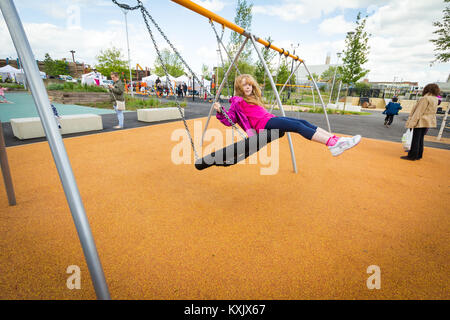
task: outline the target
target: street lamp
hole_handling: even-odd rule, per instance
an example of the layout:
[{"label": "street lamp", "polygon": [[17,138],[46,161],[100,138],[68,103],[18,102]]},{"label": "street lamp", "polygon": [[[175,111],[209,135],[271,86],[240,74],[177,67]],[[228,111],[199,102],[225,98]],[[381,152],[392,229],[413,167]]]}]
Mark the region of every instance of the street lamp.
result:
[{"label": "street lamp", "polygon": [[128,54],[128,59],[130,78],[130,88],[132,97],[134,97],[132,79],[132,74],[131,67],[130,52],[129,43],[128,30],[127,17],[128,9],[131,9],[128,5],[124,4],[122,4],[122,8],[121,8],[124,14],[125,19],[126,31],[127,44]]},{"label": "street lamp", "polygon": [[[295,45],[291,44],[292,52],[293,50],[293,55],[295,55],[295,50],[299,47],[299,43],[297,43],[295,47],[293,46]],[[288,99],[290,99],[292,87],[289,87],[288,94]],[[294,60],[292,60],[291,68],[291,72],[290,73],[292,74],[294,66]]]}]

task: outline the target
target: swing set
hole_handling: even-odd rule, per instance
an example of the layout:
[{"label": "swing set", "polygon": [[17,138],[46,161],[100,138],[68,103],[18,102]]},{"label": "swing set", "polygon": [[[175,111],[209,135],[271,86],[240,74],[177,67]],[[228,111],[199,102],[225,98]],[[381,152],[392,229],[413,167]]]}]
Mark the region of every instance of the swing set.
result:
[{"label": "swing set", "polygon": [[[16,8],[12,0],[1,0],[0,8],[19,57],[23,63],[24,69],[55,163],[80,240],[96,294],[98,299],[109,300],[110,296],[101,264],[84,207],[61,135],[54,120],[46,90],[39,73],[33,53]],[[277,104],[284,117],[285,113],[280,96],[294,74],[302,64],[310,76],[321,102],[329,131],[331,131],[325,105],[316,82],[309,71],[304,61],[283,48],[276,47],[272,43],[257,37],[246,30],[189,0],[170,0],[207,18],[216,36],[219,48],[223,48],[228,59],[231,63],[215,95],[202,136],[202,144],[212,113],[214,103],[218,101],[224,86],[228,84],[228,76],[233,69],[240,74],[237,64],[240,55],[248,42],[252,44],[270,82],[276,100],[271,107],[270,112]],[[235,164],[253,154],[272,141],[281,137],[276,130],[264,130],[251,137],[245,136],[232,120],[224,113],[232,128],[238,132],[243,139],[231,145],[203,157],[199,157],[179,101],[175,94],[175,101],[195,155],[195,167],[200,170],[213,166],[229,166]],[[140,10],[147,29],[163,68],[165,74],[169,79],[169,74],[163,60],[149,22],[150,21],[166,41],[195,80],[203,87],[202,83],[150,14],[141,1],[137,0],[137,5],[133,7],[111,0],[114,4],[127,11]],[[292,59],[296,64],[286,82],[279,91],[257,44],[261,44],[268,49],[278,51],[280,59]],[[234,57],[230,55],[222,41],[225,27],[245,37],[244,41]],[[297,173],[297,169],[291,135],[287,132],[294,172]],[[222,26],[222,36],[218,35],[214,22]],[[171,91],[176,92],[170,81]],[[220,53],[222,65],[223,61],[222,53]]]}]

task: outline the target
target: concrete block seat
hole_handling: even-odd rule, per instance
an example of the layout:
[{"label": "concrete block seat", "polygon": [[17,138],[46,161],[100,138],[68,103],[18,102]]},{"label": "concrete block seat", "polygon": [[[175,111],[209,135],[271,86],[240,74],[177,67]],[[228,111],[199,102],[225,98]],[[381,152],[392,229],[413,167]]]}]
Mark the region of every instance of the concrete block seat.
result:
[{"label": "concrete block seat", "polygon": [[[91,131],[103,130],[102,118],[98,115],[92,114],[80,114],[76,115],[63,115],[59,120],[61,127],[60,131],[62,135],[67,134]],[[10,120],[11,125],[14,136],[21,140],[35,138],[44,137],[45,135],[41,121],[39,117],[34,117],[32,118],[18,118]]]},{"label": "concrete block seat", "polygon": [[[154,122],[166,120],[181,119],[180,113],[177,107],[168,107],[166,108],[160,108],[138,109],[137,111],[137,115],[138,121],[149,122]],[[183,114],[184,116],[184,110],[182,110]]]},{"label": "concrete block seat", "polygon": [[[351,105],[347,103],[345,107],[345,109],[346,111],[361,112],[361,106],[359,106]],[[328,104],[327,107],[329,109],[343,110],[344,108],[344,103],[340,102],[336,105],[337,104]]]}]

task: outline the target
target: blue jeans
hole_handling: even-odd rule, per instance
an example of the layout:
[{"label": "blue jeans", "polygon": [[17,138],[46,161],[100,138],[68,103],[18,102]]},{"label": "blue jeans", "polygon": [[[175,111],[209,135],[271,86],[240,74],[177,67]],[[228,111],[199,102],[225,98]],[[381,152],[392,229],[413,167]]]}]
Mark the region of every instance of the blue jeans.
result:
[{"label": "blue jeans", "polygon": [[311,140],[317,129],[317,126],[314,125],[305,120],[287,117],[273,117],[266,123],[265,129],[278,129],[282,132],[295,132],[300,134],[307,139]]},{"label": "blue jeans", "polygon": [[123,128],[124,122],[124,117],[123,112],[122,110],[118,110],[116,105],[113,105],[114,109],[116,112],[118,118],[119,124],[120,127]]}]

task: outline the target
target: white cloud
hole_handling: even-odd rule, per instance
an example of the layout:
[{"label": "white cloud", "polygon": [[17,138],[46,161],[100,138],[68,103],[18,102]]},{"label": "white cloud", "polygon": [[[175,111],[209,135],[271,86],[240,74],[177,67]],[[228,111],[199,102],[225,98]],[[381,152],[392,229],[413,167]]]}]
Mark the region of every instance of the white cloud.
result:
[{"label": "white cloud", "polygon": [[319,32],[326,35],[343,34],[347,33],[349,31],[354,30],[355,26],[355,24],[354,23],[345,21],[345,19],[343,15],[339,15],[329,19],[325,19],[319,26]]},{"label": "white cloud", "polygon": [[[373,7],[373,0],[319,0],[321,1],[313,0],[282,0],[281,4],[273,5],[255,5],[253,8],[253,13],[279,17],[283,20],[288,21],[297,21],[301,23],[306,23],[312,20],[321,18],[324,15],[330,14],[336,10],[352,9],[361,8],[365,8],[372,5],[371,10]],[[377,1],[378,5],[388,2],[388,0],[381,0]]]},{"label": "white cloud", "polygon": [[194,0],[192,1],[200,5],[208,10],[215,12],[219,12],[220,11],[225,7],[225,3],[223,1],[217,0]]}]

